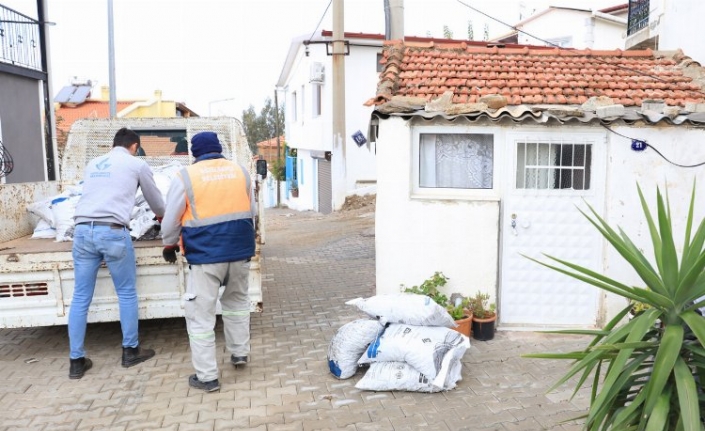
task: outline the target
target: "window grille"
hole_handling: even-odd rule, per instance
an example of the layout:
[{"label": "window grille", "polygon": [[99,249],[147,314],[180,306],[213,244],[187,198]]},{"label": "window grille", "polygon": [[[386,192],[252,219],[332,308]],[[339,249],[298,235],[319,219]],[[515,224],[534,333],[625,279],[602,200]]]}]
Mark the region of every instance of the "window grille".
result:
[{"label": "window grille", "polygon": [[649,0],[629,0],[627,35],[631,35],[646,27],[649,23],[650,5]]},{"label": "window grille", "polygon": [[559,189],[590,190],[592,149],[592,143],[577,143],[534,141],[517,142],[516,189]]}]

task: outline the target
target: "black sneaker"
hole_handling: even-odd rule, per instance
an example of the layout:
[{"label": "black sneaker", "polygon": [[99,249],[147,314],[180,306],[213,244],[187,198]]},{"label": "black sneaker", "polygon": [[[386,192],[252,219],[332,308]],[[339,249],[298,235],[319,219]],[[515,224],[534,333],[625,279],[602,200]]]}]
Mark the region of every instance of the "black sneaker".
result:
[{"label": "black sneaker", "polygon": [[147,360],[151,358],[155,355],[155,351],[151,349],[144,349],[139,346],[135,347],[123,347],[122,360],[122,366],[126,368],[131,367]]},{"label": "black sneaker", "polygon": [[83,377],[86,371],[92,367],[92,362],[89,358],[81,357],[83,358],[70,359],[70,364],[69,379],[79,379]]},{"label": "black sneaker", "polygon": [[220,385],[218,379],[215,379],[211,381],[205,382],[199,380],[196,374],[194,374],[189,377],[189,386],[194,388],[203,390],[206,392],[211,392],[216,391],[220,389]]},{"label": "black sneaker", "polygon": [[234,366],[245,365],[248,361],[248,357],[246,356],[237,356],[231,355],[231,362]]}]

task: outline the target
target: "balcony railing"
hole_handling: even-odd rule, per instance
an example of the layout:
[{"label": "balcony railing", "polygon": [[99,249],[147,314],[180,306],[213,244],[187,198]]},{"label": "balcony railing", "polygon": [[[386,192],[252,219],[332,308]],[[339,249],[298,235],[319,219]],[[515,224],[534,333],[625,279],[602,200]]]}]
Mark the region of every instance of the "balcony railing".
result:
[{"label": "balcony railing", "polygon": [[648,26],[649,22],[650,5],[648,0],[629,0],[628,19],[628,26],[627,35],[631,35]]},{"label": "balcony railing", "polygon": [[0,62],[36,70],[42,72],[39,30],[39,22],[18,12],[1,5],[0,6]]}]

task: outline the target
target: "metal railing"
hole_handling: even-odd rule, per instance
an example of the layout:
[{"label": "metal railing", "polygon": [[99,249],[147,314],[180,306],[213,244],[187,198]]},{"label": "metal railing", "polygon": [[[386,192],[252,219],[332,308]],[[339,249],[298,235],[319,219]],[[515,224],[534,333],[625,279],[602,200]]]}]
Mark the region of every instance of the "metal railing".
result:
[{"label": "metal railing", "polygon": [[648,26],[649,22],[650,6],[650,0],[629,0],[628,19],[628,26],[627,35],[631,35]]},{"label": "metal railing", "polygon": [[39,29],[39,22],[12,9],[0,5],[0,62],[6,63],[39,71],[42,71]]}]

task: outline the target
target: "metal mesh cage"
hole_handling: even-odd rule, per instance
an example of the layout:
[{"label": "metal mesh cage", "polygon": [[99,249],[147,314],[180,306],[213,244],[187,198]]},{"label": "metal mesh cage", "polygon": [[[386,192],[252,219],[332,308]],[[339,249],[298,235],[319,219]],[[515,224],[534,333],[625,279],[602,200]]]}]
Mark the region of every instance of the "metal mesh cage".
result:
[{"label": "metal mesh cage", "polygon": [[[223,154],[226,158],[236,161],[246,167],[250,173],[255,172],[253,158],[241,124],[237,119],[228,117],[209,117],[207,118],[131,118],[109,119],[85,119],[76,121],[72,126],[61,162],[61,184],[65,186],[76,184],[82,180],[87,161],[111,151],[114,134],[123,126],[144,133],[160,131],[165,135],[184,133],[189,143],[195,134],[205,131],[216,132],[223,147]],[[155,167],[177,162],[187,166],[193,162],[192,155],[171,155],[172,146],[163,151],[159,149],[160,139],[165,144],[174,145],[167,136],[163,138],[150,136],[141,138],[143,147],[149,142],[152,146],[143,158],[149,165]]]}]

